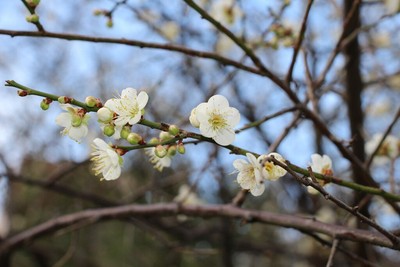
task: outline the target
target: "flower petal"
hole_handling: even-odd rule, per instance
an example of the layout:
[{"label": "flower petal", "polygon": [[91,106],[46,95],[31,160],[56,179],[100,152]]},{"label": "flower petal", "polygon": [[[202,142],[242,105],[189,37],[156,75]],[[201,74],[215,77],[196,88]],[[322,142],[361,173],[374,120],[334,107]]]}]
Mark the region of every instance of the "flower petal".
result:
[{"label": "flower petal", "polygon": [[224,128],[220,130],[219,130],[215,136],[213,137],[212,137],[215,142],[223,146],[225,146],[229,145],[233,143],[235,139],[235,133],[233,130],[233,129],[228,128]]},{"label": "flower petal", "polygon": [[131,100],[136,101],[137,97],[137,90],[133,88],[129,87],[122,90],[121,97],[121,99],[124,98]]},{"label": "flower petal", "polygon": [[265,190],[265,185],[263,184],[257,184],[257,185],[253,187],[250,189],[250,193],[254,196],[258,196],[262,195]]},{"label": "flower petal", "polygon": [[56,118],[56,124],[62,127],[71,127],[71,125],[72,117],[70,113],[62,112],[64,113],[60,113]]},{"label": "flower petal", "polygon": [[141,110],[145,107],[147,103],[149,98],[147,93],[143,91],[141,91],[138,95],[137,100],[140,111]]},{"label": "flower petal", "polygon": [[78,127],[72,127],[69,129],[68,136],[72,139],[78,142],[80,142],[81,139],[87,135],[88,131],[88,127],[86,125],[82,125]]},{"label": "flower petal", "polygon": [[239,171],[247,170],[245,169],[248,168],[249,162],[248,164],[245,160],[241,159],[236,159],[233,163],[234,168],[238,170]]},{"label": "flower petal", "polygon": [[221,110],[225,110],[223,109],[229,108],[229,103],[227,99],[224,96],[220,95],[213,95],[208,101],[208,103],[212,109]]}]

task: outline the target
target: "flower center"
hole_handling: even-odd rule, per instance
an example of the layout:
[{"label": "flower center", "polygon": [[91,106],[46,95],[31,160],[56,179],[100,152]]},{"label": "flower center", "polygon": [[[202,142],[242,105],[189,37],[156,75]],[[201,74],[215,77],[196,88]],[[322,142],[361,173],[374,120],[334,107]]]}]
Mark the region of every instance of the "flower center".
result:
[{"label": "flower center", "polygon": [[129,111],[129,112],[131,115],[133,117],[137,115],[139,111],[139,109],[138,105],[133,105]]},{"label": "flower center", "polygon": [[224,117],[219,114],[217,114],[213,113],[208,121],[211,126],[212,126],[213,130],[218,130],[227,126],[226,119]]},{"label": "flower center", "polygon": [[332,168],[331,170],[329,166],[324,166],[322,169],[322,173],[323,175],[332,176],[333,174]]},{"label": "flower center", "polygon": [[265,170],[269,173],[271,173],[274,167],[274,164],[271,162],[265,162],[264,167]]}]

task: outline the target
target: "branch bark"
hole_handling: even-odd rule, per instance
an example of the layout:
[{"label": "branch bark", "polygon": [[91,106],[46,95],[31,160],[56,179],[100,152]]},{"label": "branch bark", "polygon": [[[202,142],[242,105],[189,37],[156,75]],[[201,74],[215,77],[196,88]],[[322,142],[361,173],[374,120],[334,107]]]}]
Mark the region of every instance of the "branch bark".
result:
[{"label": "branch bark", "polygon": [[176,203],[160,203],[162,204],[144,205],[138,205],[134,204],[108,208],[92,209],[61,216],[38,225],[6,239],[0,245],[0,255],[4,254],[19,247],[26,243],[34,240],[74,224],[85,222],[93,223],[105,220],[120,219],[131,217],[150,217],[175,216],[180,214],[189,216],[205,218],[216,217],[220,217],[240,219],[248,223],[253,223],[257,222],[267,224],[288,228],[293,228],[302,231],[309,231],[324,234],[340,240],[347,240],[355,242],[360,242],[390,248],[396,250],[400,250],[400,245],[395,245],[388,239],[380,233],[370,231],[355,229],[343,226],[323,223],[315,220],[293,215],[272,213],[267,211],[247,210],[227,204],[223,205],[187,206],[183,206]]}]

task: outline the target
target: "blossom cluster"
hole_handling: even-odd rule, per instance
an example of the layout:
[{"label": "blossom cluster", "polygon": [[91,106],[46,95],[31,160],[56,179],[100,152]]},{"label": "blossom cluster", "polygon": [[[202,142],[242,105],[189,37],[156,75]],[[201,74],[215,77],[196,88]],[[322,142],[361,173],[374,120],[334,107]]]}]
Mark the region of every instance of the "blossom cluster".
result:
[{"label": "blossom cluster", "polygon": [[[269,159],[272,157],[280,162],[285,164],[285,159],[279,154],[274,152],[266,155],[262,155],[257,158],[252,153],[246,153],[247,161],[242,159],[238,159],[233,162],[233,165],[237,173],[237,181],[242,188],[249,191],[254,196],[261,196],[265,190],[264,180],[275,181],[286,174],[286,170]],[[310,166],[313,172],[329,176],[333,175],[332,162],[329,156],[326,155],[312,154]],[[307,189],[309,193],[314,194],[319,192],[309,185]],[[326,181],[322,180],[318,180],[319,185],[324,186],[326,185]]]},{"label": "blossom cluster", "polygon": [[270,156],[283,163],[286,161],[280,154],[274,152],[267,155],[262,155],[257,158],[251,153],[246,153],[247,161],[242,159],[238,159],[233,162],[233,165],[238,173],[237,177],[237,181],[242,188],[250,191],[253,196],[260,196],[265,190],[264,180],[274,181],[285,175],[287,171],[280,166],[274,164],[273,162],[268,160]]},{"label": "blossom cluster", "polygon": [[[142,136],[132,131],[132,126],[138,123],[142,120],[149,97],[145,91],[138,92],[135,88],[127,88],[122,91],[120,97],[108,99],[103,106],[99,99],[90,96],[86,98],[85,103],[88,108],[96,108],[99,125],[104,135],[116,139],[124,139],[132,145],[147,145],[144,149],[155,169],[162,171],[165,167],[170,167],[173,156],[179,153],[184,155],[185,151],[182,140],[186,137],[178,137],[181,131],[176,125],[170,125],[167,132],[161,130],[159,138],[152,138],[147,144]],[[234,127],[239,123],[240,115],[237,109],[230,107],[227,99],[219,94],[210,98],[207,103],[202,103],[192,110],[189,120],[193,126],[199,128],[202,135],[212,139],[218,144],[223,146],[230,145],[235,139]],[[122,156],[128,151],[108,144],[100,138],[96,138],[93,142],[92,160],[94,164],[93,170],[96,175],[101,175],[103,180],[115,180],[120,176],[123,163]],[[63,96],[58,99],[61,104],[61,108],[66,111],[57,116],[56,123],[64,128],[61,133],[68,136],[79,143],[88,133],[88,123],[89,117],[85,108],[76,108],[71,105],[73,99]],[[49,105],[46,101],[46,110]]]},{"label": "blossom cluster", "polygon": [[[117,139],[124,139],[133,145],[147,145],[144,149],[155,169],[159,171],[171,166],[172,159],[177,153],[184,154],[185,150],[182,139],[179,135],[182,131],[176,125],[169,125],[168,132],[161,131],[158,138],[153,138],[146,143],[143,137],[132,131],[132,126],[140,122],[145,112],[145,108],[149,98],[146,92],[142,91],[138,93],[136,89],[126,88],[122,92],[120,97],[107,100],[103,106],[98,98],[88,97],[85,102],[88,107],[97,107],[97,115],[99,123],[104,135]],[[235,128],[240,120],[239,110],[230,106],[228,101],[223,95],[214,95],[207,102],[201,103],[192,109],[189,120],[193,127],[199,128],[201,134],[205,137],[211,138],[216,143],[222,146],[232,145],[235,139]],[[271,158],[285,164],[285,160],[279,153],[263,154],[257,158],[251,153],[246,153],[247,161],[239,158],[232,163],[238,174],[236,180],[243,189],[249,190],[252,195],[259,196],[265,191],[264,180],[275,181],[286,174],[286,169],[276,164]],[[103,180],[114,180],[120,177],[123,164],[123,155],[128,151],[109,144],[99,138],[95,138],[92,146],[94,150],[92,154],[93,168],[95,175],[101,175]],[[89,116],[83,108],[75,108],[70,103],[71,99],[64,97],[60,97],[61,108],[66,111],[56,117],[56,123],[64,128],[61,133],[78,142],[87,135]],[[314,172],[326,175],[332,175],[332,160],[326,155],[312,154],[310,166]],[[377,154],[393,157],[397,157],[399,152],[398,140],[388,136]],[[376,148],[379,138],[375,137],[374,142],[366,145],[369,149]],[[317,191],[311,187],[307,187],[311,194]],[[322,187],[326,184],[323,180],[317,180]]]}]

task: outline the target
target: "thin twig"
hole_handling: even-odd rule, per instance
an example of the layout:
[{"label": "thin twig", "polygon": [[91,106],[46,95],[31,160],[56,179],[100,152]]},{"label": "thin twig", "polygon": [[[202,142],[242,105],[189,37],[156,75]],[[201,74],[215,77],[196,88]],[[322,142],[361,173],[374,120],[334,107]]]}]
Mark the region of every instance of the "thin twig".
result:
[{"label": "thin twig", "polygon": [[400,107],[399,107],[392,121],[388,127],[385,131],[378,145],[368,159],[366,165],[368,169],[371,165],[375,156],[376,156],[380,148],[383,144],[385,140],[392,130],[395,124],[396,124],[400,117]]},{"label": "thin twig", "polygon": [[302,23],[299,35],[296,43],[294,47],[294,50],[292,58],[289,69],[287,73],[287,75],[285,79],[286,84],[290,84],[290,83],[292,79],[293,70],[297,59],[298,53],[301,47],[302,43],[303,42],[306,29],[307,22],[310,10],[313,3],[313,0],[309,0],[307,6],[306,10]]},{"label": "thin twig", "polygon": [[270,115],[268,115],[261,119],[257,121],[252,122],[247,124],[241,128],[235,131],[235,133],[239,133],[245,130],[256,127],[269,120],[290,112],[297,110],[298,109],[295,105],[295,107],[292,107],[281,110]]},{"label": "thin twig", "polygon": [[84,35],[49,32],[21,31],[17,31],[0,29],[0,35],[7,35],[12,37],[23,36],[42,38],[52,38],[73,41],[83,41],[97,43],[117,44],[144,48],[157,49],[177,52],[195,57],[212,59],[224,65],[233,66],[239,69],[263,76],[269,77],[266,73],[257,69],[240,63],[236,61],[211,52],[194,50],[183,46],[167,44],[154,43],[122,38],[117,38],[97,37]]},{"label": "thin twig", "polygon": [[193,9],[201,15],[201,17],[207,20],[221,32],[227,36],[243,50],[248,57],[249,57],[256,67],[270,79],[284,91],[293,102],[298,103],[299,101],[297,95],[278,77],[269,70],[261,61],[253,51],[252,49],[248,47],[245,43],[233,34],[230,30],[225,27],[211,16],[203,9],[192,0],[182,0],[186,3]]},{"label": "thin twig", "polygon": [[339,242],[339,240],[338,239],[334,239],[332,244],[330,253],[328,261],[326,265],[326,267],[330,267],[333,266],[333,258],[336,252]]}]

